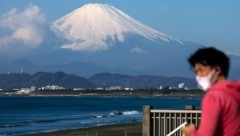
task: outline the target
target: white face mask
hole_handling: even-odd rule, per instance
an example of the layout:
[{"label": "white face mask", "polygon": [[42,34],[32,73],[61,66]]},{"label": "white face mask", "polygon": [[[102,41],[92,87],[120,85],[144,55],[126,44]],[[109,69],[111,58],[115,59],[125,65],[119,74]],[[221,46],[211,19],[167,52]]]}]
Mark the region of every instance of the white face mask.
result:
[{"label": "white face mask", "polygon": [[217,79],[217,76],[214,77],[213,81],[211,81],[211,79],[215,71],[215,69],[213,69],[208,75],[204,77],[196,76],[196,78],[198,85],[200,89],[203,89],[203,91],[207,91]]}]

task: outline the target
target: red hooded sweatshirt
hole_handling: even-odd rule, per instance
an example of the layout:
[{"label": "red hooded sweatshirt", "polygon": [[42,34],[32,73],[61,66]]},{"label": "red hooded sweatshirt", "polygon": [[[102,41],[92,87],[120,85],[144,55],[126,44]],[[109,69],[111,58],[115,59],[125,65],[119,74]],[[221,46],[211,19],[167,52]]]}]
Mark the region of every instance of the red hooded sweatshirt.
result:
[{"label": "red hooded sweatshirt", "polygon": [[201,118],[201,122],[199,127],[196,131],[191,134],[191,136],[240,136],[240,81],[220,81],[212,86],[205,95],[202,101],[201,109],[202,111]]}]

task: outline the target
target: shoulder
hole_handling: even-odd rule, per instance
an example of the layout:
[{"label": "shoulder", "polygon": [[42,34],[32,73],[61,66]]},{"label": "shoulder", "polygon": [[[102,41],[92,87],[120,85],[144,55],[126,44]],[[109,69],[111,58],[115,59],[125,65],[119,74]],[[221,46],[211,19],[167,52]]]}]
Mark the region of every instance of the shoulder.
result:
[{"label": "shoulder", "polygon": [[203,98],[203,102],[215,103],[219,101],[220,98],[224,96],[223,92],[222,91],[210,90],[205,94],[205,96]]},{"label": "shoulder", "polygon": [[202,113],[215,112],[216,112],[220,113],[221,111],[222,104],[221,99],[218,93],[209,91],[209,92],[206,93],[202,100],[201,107]]},{"label": "shoulder", "polygon": [[203,99],[202,103],[206,105],[206,104],[209,105],[215,105],[215,106],[219,105],[219,106],[223,104],[224,102],[225,104],[225,101],[229,99],[229,98],[228,94],[227,96],[224,89],[222,88],[213,88],[211,89],[207,92],[203,98]]},{"label": "shoulder", "polygon": [[213,97],[227,98],[225,97],[229,98],[229,97],[233,98],[240,97],[240,81],[234,81],[224,80],[226,81],[222,81],[215,84],[210,88],[206,95],[207,96],[211,96],[209,97],[215,96]]}]

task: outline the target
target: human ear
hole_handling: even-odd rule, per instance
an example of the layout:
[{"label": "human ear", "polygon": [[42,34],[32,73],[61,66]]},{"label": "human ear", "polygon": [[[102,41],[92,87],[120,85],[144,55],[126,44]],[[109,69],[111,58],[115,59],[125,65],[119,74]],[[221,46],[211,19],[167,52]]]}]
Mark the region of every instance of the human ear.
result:
[{"label": "human ear", "polygon": [[217,75],[220,75],[221,73],[221,68],[218,66],[216,66],[215,69]]}]

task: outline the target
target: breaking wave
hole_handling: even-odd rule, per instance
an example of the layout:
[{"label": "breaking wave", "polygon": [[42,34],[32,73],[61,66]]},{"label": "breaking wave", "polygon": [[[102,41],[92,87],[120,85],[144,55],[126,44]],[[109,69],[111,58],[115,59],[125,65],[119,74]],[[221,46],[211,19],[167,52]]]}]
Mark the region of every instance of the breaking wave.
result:
[{"label": "breaking wave", "polygon": [[139,114],[139,112],[137,111],[126,111],[121,114],[126,115],[132,115]]},{"label": "breaking wave", "polygon": [[113,111],[111,112],[106,114],[98,115],[93,115],[94,118],[109,118],[119,116],[128,116],[140,114],[140,112],[136,111],[122,111],[124,112],[118,111]]}]

